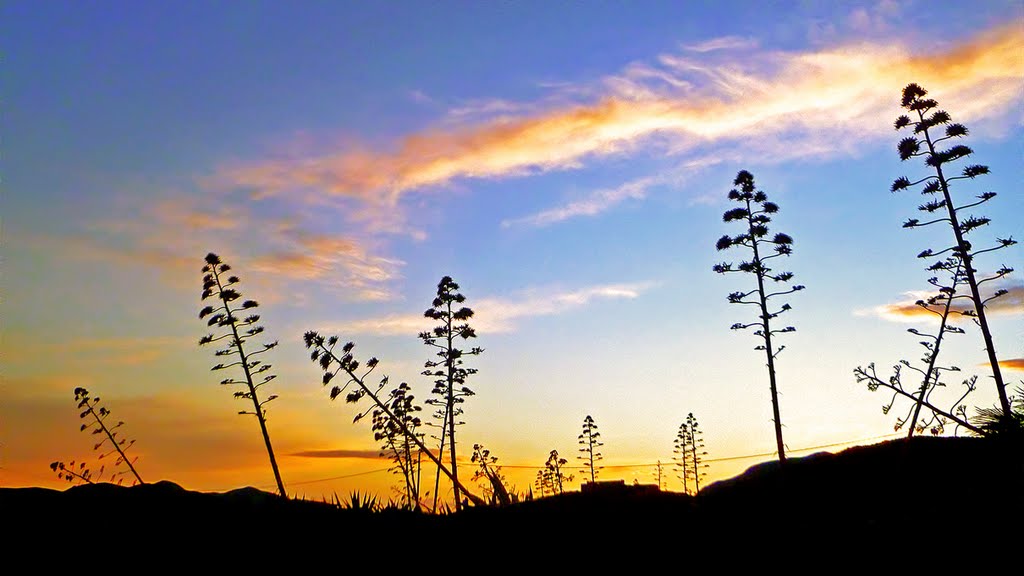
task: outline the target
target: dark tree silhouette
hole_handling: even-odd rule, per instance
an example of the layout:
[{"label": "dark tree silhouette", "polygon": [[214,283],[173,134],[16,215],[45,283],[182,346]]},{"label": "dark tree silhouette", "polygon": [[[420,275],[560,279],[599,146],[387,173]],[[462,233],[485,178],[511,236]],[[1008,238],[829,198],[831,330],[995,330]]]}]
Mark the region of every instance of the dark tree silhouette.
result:
[{"label": "dark tree silhouette", "polygon": [[795,327],[789,326],[779,329],[772,329],[772,320],[792,308],[787,302],[777,309],[769,310],[770,299],[805,289],[802,285],[778,288],[775,292],[765,284],[770,279],[775,285],[787,283],[794,275],[790,272],[774,272],[768,264],[770,260],[791,254],[793,239],[786,234],[778,233],[769,239],[768,223],[772,220],[769,214],[775,214],[779,208],[775,203],[768,201],[765,193],[756,189],[752,174],[744,170],[739,172],[734,182],[735,188],[728,193],[728,198],[742,205],[726,211],[722,217],[725,222],[739,221],[744,225],[744,232],[735,236],[724,235],[717,241],[716,248],[720,251],[739,246],[752,250],[752,260],[742,262],[734,268],[730,262],[714,265],[713,271],[720,273],[740,272],[752,274],[756,277],[756,287],[748,291],[733,292],[727,297],[730,303],[756,305],[759,309],[758,321],[748,323],[735,323],[731,327],[734,331],[755,328],[754,334],[763,341],[755,350],[764,350],[766,355],[777,447],[780,463],[786,460],[779,405],[775,361],[784,346],[774,347],[773,335],[795,331]]},{"label": "dark tree silhouette", "polygon": [[921,185],[921,194],[929,199],[918,208],[927,213],[930,220],[909,219],[902,225],[906,228],[915,228],[945,222],[950,228],[954,237],[953,245],[936,250],[926,249],[919,254],[918,258],[928,258],[949,253],[961,260],[969,291],[973,309],[964,313],[973,317],[981,331],[1003,414],[1010,418],[1012,410],[1000,369],[985,309],[987,302],[1006,294],[1007,290],[996,290],[991,296],[982,297],[981,286],[1010,274],[1014,269],[1004,266],[988,277],[980,277],[974,265],[975,257],[1017,244],[1012,238],[996,238],[996,244],[981,249],[975,248],[967,238],[970,233],[990,222],[988,217],[978,217],[962,212],[987,202],[996,196],[996,192],[984,192],[968,203],[956,205],[951,193],[952,183],[959,180],[972,179],[989,173],[989,167],[982,165],[966,165],[957,176],[947,175],[948,165],[973,155],[971,148],[962,144],[955,144],[943,149],[938,146],[947,140],[957,140],[969,134],[964,124],[954,123],[946,111],[938,109],[938,102],[926,96],[928,92],[913,82],[903,89],[901,104],[910,114],[901,116],[893,123],[896,130],[911,128],[913,135],[899,141],[898,150],[901,161],[922,157],[933,173],[912,182],[908,177],[899,177],[892,184],[891,191],[895,192]]},{"label": "dark tree silhouette", "polygon": [[576,457],[583,461],[584,468],[589,471],[590,481],[595,483],[598,472],[602,467],[596,465],[596,462],[604,459],[602,453],[597,449],[604,445],[600,439],[600,435],[596,424],[590,415],[587,415],[583,424],[582,432],[578,437],[578,443],[582,446],[579,450],[580,454]]},{"label": "dark tree silhouette", "polygon": [[245,300],[238,304],[241,294],[235,287],[241,280],[236,276],[228,276],[231,267],[213,253],[209,253],[202,268],[203,280],[202,301],[212,298],[218,301],[215,305],[206,306],[200,311],[199,319],[207,319],[208,326],[226,329],[221,335],[210,334],[201,338],[198,344],[203,345],[220,342],[223,347],[215,351],[215,356],[234,359],[226,364],[220,363],[212,367],[213,372],[238,366],[242,369],[243,379],[226,378],[219,384],[244,387],[233,394],[235,398],[252,401],[252,411],[242,410],[239,415],[254,415],[258,421],[279,493],[283,498],[287,498],[267,427],[265,405],[278,397],[271,394],[261,401],[258,390],[277,376],[267,373],[272,366],[253,358],[276,347],[277,341],[263,344],[256,351],[246,350],[246,344],[264,331],[264,327],[257,325],[260,315],[250,313],[243,319],[235,315],[258,308],[258,303],[253,300]]},{"label": "dark tree silhouette", "polygon": [[[88,421],[80,426],[80,431],[88,431],[93,435],[101,436],[92,449],[100,452],[98,460],[117,454],[110,480],[119,484],[123,483],[123,477],[130,473],[134,477],[133,484],[145,484],[134,466],[137,458],[129,458],[126,453],[134,444],[136,440],[118,439],[119,428],[125,424],[122,420],[111,426],[105,421],[111,413],[106,407],[100,405],[100,397],[91,397],[89,391],[82,387],[76,387],[73,393],[81,411],[79,418]],[[90,483],[102,479],[104,466],[95,476],[83,461],[76,468],[74,460],[67,464],[61,461],[56,461],[50,464],[50,469],[57,473],[59,478],[72,482],[76,481]],[[117,470],[121,464],[127,465],[128,470]]]},{"label": "dark tree silhouette", "polygon": [[[423,332],[418,335],[426,345],[436,349],[437,360],[427,360],[423,375],[435,378],[432,393],[437,397],[426,400],[427,404],[438,407],[435,416],[440,421],[439,458],[443,458],[447,439],[456,510],[461,510],[461,503],[456,452],[456,426],[465,423],[458,419],[463,413],[462,405],[467,397],[475,393],[465,385],[467,377],[476,373],[477,369],[464,367],[463,356],[478,355],[484,350],[476,346],[467,350],[459,348],[457,343],[459,339],[466,340],[476,337],[475,331],[467,322],[473,315],[473,310],[462,305],[466,298],[458,292],[459,286],[450,276],[444,276],[439,282],[436,295],[431,307],[424,312],[424,316],[441,323],[430,332]],[[440,474],[438,469],[435,485],[435,508]]]},{"label": "dark tree silhouette", "polygon": [[460,492],[475,504],[482,505],[486,503],[461,485],[441,460],[426,447],[420,435],[410,428],[406,420],[396,415],[390,407],[396,393],[395,389],[387,397],[381,398],[381,392],[388,386],[388,376],[383,376],[376,388],[371,388],[365,380],[380,362],[374,357],[366,361],[365,370],[360,374],[361,363],[353,357],[354,343],[349,342],[342,346],[340,356],[334,351],[339,340],[337,336],[326,338],[314,331],[307,331],[303,338],[307,349],[311,349],[311,361],[318,363],[323,372],[322,384],[328,386],[340,372],[349,378],[343,386],[333,385],[330,391],[330,399],[333,400],[344,393],[346,402],[357,403],[364,397],[369,397],[373,404],[365,411],[360,412],[353,418],[353,423],[357,422],[373,410],[380,410],[382,417],[386,417],[392,424],[426,456],[459,488]]}]

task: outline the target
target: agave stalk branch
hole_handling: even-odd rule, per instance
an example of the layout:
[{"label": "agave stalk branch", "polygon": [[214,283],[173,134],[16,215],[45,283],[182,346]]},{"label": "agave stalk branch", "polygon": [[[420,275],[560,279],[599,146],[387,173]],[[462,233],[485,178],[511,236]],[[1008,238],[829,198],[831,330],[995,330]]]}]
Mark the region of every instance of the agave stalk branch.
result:
[{"label": "agave stalk branch", "polygon": [[314,333],[307,333],[307,341],[316,346],[320,354],[328,356],[331,360],[339,365],[341,370],[344,370],[352,382],[356,383],[360,388],[388,418],[395,422],[401,429],[403,434],[414,442],[422,453],[426,454],[431,460],[454,484],[458,485],[460,491],[476,505],[486,505],[482,499],[474,495],[462,485],[452,473],[434,453],[427,448],[417,435],[413,434],[402,420],[398,418],[365,382],[364,378],[355,373],[348,361],[335,355],[332,348],[326,346],[322,338]]}]

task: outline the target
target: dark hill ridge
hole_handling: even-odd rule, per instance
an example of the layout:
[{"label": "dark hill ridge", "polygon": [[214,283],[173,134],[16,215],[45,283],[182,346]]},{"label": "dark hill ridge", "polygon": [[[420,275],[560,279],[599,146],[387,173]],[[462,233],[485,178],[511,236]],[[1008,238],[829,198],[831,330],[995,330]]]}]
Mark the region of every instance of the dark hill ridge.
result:
[{"label": "dark hill ridge", "polygon": [[956,517],[975,525],[997,527],[1013,520],[1019,533],[1024,512],[1024,449],[987,439],[920,437],[791,459],[784,474],[776,462],[757,465],[738,477],[709,485],[698,498],[674,493],[638,490],[631,487],[570,493],[502,508],[471,508],[459,514],[432,516],[395,511],[371,513],[363,510],[339,509],[320,502],[284,499],[250,487],[221,494],[193,492],[167,481],[129,488],[106,484],[77,486],[61,491],[38,488],[0,488],[0,511],[5,527],[21,527],[23,536],[38,530],[68,530],[73,523],[103,522],[124,537],[146,543],[171,539],[199,542],[221,541],[228,536],[248,533],[309,543],[345,542],[352,546],[380,542],[383,535],[396,533],[396,527],[413,535],[456,531],[465,542],[489,543],[549,534],[562,540],[583,539],[583,527],[627,547],[663,539],[667,525],[677,532],[699,531],[705,539],[757,537],[783,537],[813,538],[822,534],[901,531],[918,517]]}]

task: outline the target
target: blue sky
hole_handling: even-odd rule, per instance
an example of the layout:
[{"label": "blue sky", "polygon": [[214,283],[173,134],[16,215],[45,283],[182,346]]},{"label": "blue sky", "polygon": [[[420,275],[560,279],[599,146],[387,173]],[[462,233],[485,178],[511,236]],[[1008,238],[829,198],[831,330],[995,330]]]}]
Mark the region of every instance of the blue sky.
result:
[{"label": "blue sky", "polygon": [[[71,388],[82,384],[111,403],[139,442],[140,470],[202,490],[272,482],[256,429],[208,370],[213,355],[197,346],[201,258],[213,250],[237,269],[245,296],[259,299],[268,336],[282,341],[271,360],[278,375],[270,425],[286,483],[301,482],[313,494],[356,486],[387,489],[386,473],[322,483],[313,480],[382,469],[382,460],[290,456],[309,450],[375,450],[368,428],[351,424],[353,408],[330,403],[300,343],[305,329],[338,334],[425,399],[430,386],[419,373],[429,351],[415,338],[440,277],[454,276],[475,312],[482,354],[462,430],[463,447],[482,442],[507,464],[541,465],[551,448],[573,457],[582,418],[591,413],[602,431],[609,466],[669,462],[675,433],[689,411],[701,420],[711,458],[770,453],[774,448],[765,370],[753,336],[728,330],[748,313],[725,300],[748,280],[711,273],[712,264],[741,256],[715,253],[716,238],[737,231],[721,220],[735,173],[746,168],[781,209],[771,228],[795,237],[794,251],[785,264],[808,289],[793,296],[779,377],[786,440],[791,449],[878,438],[891,432],[895,417],[878,410],[885,399],[853,381],[855,366],[919,358],[917,339],[905,331],[920,319],[882,308],[916,299],[906,293],[928,288],[919,251],[949,241],[945,229],[902,230],[920,202],[915,192],[889,193],[893,178],[925,174],[922,163],[900,163],[896,151],[900,88],[921,82],[971,133],[966,142],[993,174],[962,185],[963,194],[1000,193],[979,211],[994,220],[978,238],[1021,237],[1022,100],[1024,85],[1024,5],[993,1],[968,5],[954,2],[508,3],[441,2],[248,4],[12,2],[3,7],[3,334],[0,463],[7,484],[49,485],[48,461],[89,457],[89,441],[77,434]],[[1012,292],[992,314],[997,350],[1004,360],[1024,358],[1019,246],[984,259],[984,272],[1006,264],[1019,270],[1002,282]],[[979,333],[967,325],[944,354],[980,380],[970,405],[993,405]],[[650,481],[651,467],[608,470],[607,476]],[[712,476],[729,477],[757,460],[716,463]]]}]

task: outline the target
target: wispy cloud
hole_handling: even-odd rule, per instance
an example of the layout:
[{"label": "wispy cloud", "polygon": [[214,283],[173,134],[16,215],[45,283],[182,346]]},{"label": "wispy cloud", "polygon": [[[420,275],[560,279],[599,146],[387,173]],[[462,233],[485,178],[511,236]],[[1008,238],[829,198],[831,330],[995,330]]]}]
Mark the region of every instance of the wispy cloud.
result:
[{"label": "wispy cloud", "polygon": [[[890,321],[899,322],[932,321],[939,317],[915,303],[933,296],[936,292],[920,291],[910,291],[905,293],[907,298],[901,301],[882,305],[869,309],[856,311],[856,315],[867,316],[876,316]],[[987,313],[996,314],[1019,315],[1024,313],[1024,282],[1006,280],[994,286],[990,290],[1005,289],[1007,293],[987,303],[985,309]],[[954,301],[951,311],[955,314],[972,311],[973,307],[968,299],[959,299]]]},{"label": "wispy cloud", "polygon": [[[360,235],[336,236],[312,231],[319,214],[310,215],[285,207],[268,216],[255,209],[250,200],[229,197],[197,199],[184,193],[141,203],[133,198],[111,210],[115,217],[93,223],[89,232],[61,239],[37,238],[37,242],[61,245],[60,252],[80,259],[98,261],[123,267],[145,265],[165,272],[168,281],[182,287],[194,288],[203,256],[212,249],[231,261],[234,266],[257,273],[263,299],[272,301],[293,281],[310,281],[327,288],[344,290],[351,300],[386,300],[394,297],[395,284],[404,261],[380,255],[381,246],[366,229],[355,228]],[[377,224],[399,227],[403,218],[399,215],[394,222],[378,216]],[[355,220],[373,218],[353,209],[349,215]],[[232,253],[252,254],[236,259]],[[134,214],[130,219],[122,216],[128,211]]]},{"label": "wispy cloud", "polygon": [[524,225],[538,227],[545,226],[579,216],[591,216],[602,213],[628,199],[641,199],[645,197],[648,189],[653,185],[659,183],[658,179],[650,177],[633,180],[615,188],[598,190],[591,193],[585,198],[578,200],[528,216],[514,219],[503,220],[501,225],[506,228],[517,225]]},{"label": "wispy cloud", "polygon": [[[469,303],[475,313],[472,324],[479,333],[499,333],[514,331],[518,321],[528,318],[563,314],[586,306],[597,300],[635,299],[652,286],[649,282],[629,284],[610,284],[587,287],[569,291],[541,290],[535,289],[514,298],[485,298]],[[415,334],[432,328],[433,322],[420,314],[397,314],[342,323],[329,332],[345,333],[368,333],[386,335],[404,335]]]},{"label": "wispy cloud", "polygon": [[[816,157],[854,152],[861,140],[888,135],[901,88],[911,79],[930,89],[959,120],[968,121],[1003,115],[1021,100],[1020,82],[1024,74],[1024,34],[1017,25],[993,30],[939,54],[916,54],[893,42],[859,43],[806,52],[751,52],[744,50],[719,50],[664,56],[638,76],[637,71],[589,103],[539,111],[511,119],[493,120],[448,130],[440,129],[408,135],[389,152],[351,148],[315,157],[252,163],[222,170],[221,177],[229,185],[270,193],[307,189],[393,206],[403,194],[416,189],[447,185],[458,178],[502,178],[575,168],[592,159],[635,152],[642,145],[661,145],[677,153],[701,146],[730,144],[747,152],[788,157],[798,154]],[[734,39],[720,46],[741,47]],[[627,92],[625,87],[644,88]]]},{"label": "wispy cloud", "polygon": [[759,44],[755,39],[736,36],[726,36],[704,41],[699,43],[684,45],[683,49],[689,51],[701,53],[719,50],[742,49],[754,48]]},{"label": "wispy cloud", "polygon": [[379,450],[334,449],[333,449],[331,450],[308,450],[291,453],[291,456],[310,458],[328,458],[351,459],[366,459],[377,460],[381,459]]},{"label": "wispy cloud", "polygon": [[357,300],[386,300],[393,296],[390,289],[391,281],[398,277],[398,270],[404,263],[398,260],[371,255],[360,242],[352,238],[313,234],[287,229],[281,235],[288,237],[291,245],[288,250],[270,253],[256,258],[251,262],[256,271],[298,280],[316,280],[331,286],[350,290]]},{"label": "wispy cloud", "polygon": [[[608,211],[625,201],[645,199],[651,188],[667,184],[679,185],[688,177],[703,167],[721,162],[720,158],[707,156],[685,162],[677,169],[662,174],[640,178],[629,181],[614,188],[592,191],[584,197],[528,216],[503,220],[500,226],[507,228],[519,225],[542,227],[558,223],[581,216],[594,216]],[[692,203],[706,203],[706,199],[694,198]]]},{"label": "wispy cloud", "polygon": [[88,339],[80,338],[71,341],[57,349],[63,348],[67,353],[85,358],[97,363],[107,365],[138,365],[150,363],[168,354],[193,345],[194,338],[168,337],[150,337],[148,338],[94,338]]}]

